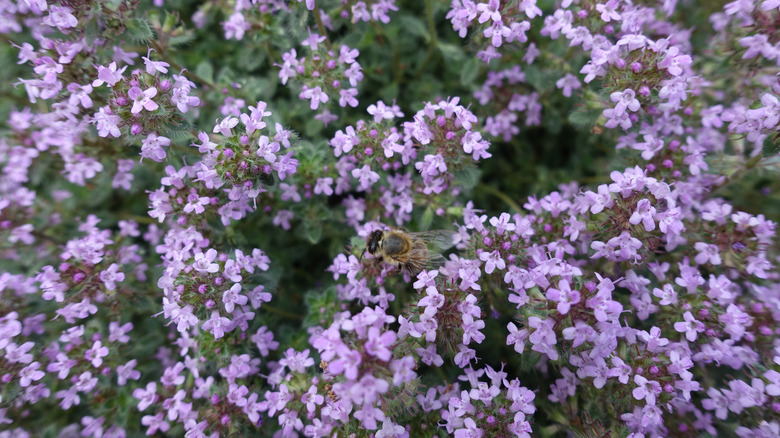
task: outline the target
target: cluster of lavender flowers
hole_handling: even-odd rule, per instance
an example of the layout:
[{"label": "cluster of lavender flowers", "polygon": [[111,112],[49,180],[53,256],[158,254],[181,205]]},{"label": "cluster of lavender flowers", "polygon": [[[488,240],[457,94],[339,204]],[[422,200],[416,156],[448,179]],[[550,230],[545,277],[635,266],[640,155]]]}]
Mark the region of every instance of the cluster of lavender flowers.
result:
[{"label": "cluster of lavender flowers", "polygon": [[[586,436],[706,436],[775,437],[780,435],[780,263],[774,210],[724,195],[746,175],[763,171],[776,180],[780,137],[780,0],[740,0],[703,9],[708,22],[685,21],[695,4],[671,0],[650,4],[620,0],[502,1],[455,0],[442,10],[432,2],[404,7],[391,0],[205,1],[194,11],[163,12],[176,6],[162,0],[97,2],[0,0],[0,30],[17,60],[14,83],[1,89],[13,98],[0,107],[9,122],[0,135],[0,436],[124,437],[142,434],[199,437],[254,435],[287,437],[550,436],[566,432]],[[544,128],[556,114],[569,114],[586,136],[602,136],[621,152],[592,186],[566,181],[548,194],[500,194],[512,211],[490,210],[472,201],[482,168],[511,155],[526,127]],[[367,254],[366,237],[393,226],[421,232],[437,226],[455,231],[444,259],[416,275]],[[436,49],[478,59],[482,82],[465,83],[472,97],[433,94],[414,102],[373,89],[385,70],[394,70],[393,85],[457,73],[460,66],[437,59]],[[432,47],[427,53],[407,54],[393,44],[375,45],[366,34],[404,41],[407,25]],[[437,36],[435,20],[450,24],[454,32]],[[428,29],[420,24],[418,7],[426,10]],[[266,60],[255,63],[245,57],[261,52]]]}]

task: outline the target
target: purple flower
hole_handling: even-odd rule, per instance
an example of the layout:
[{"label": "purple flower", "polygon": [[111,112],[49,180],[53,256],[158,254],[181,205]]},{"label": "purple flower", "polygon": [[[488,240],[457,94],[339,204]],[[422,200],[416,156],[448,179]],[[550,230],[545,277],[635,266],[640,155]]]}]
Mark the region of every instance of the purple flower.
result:
[{"label": "purple flower", "polygon": [[36,361],[23,368],[19,373],[20,385],[22,387],[29,387],[32,382],[41,380],[45,376],[45,372],[41,371],[40,368],[41,364]]},{"label": "purple flower", "polygon": [[479,438],[483,436],[483,432],[476,424],[473,419],[467,417],[463,424],[464,428],[456,429],[453,436],[456,438]]},{"label": "purple flower", "polygon": [[162,61],[153,61],[150,59],[152,50],[151,47],[148,51],[147,56],[142,56],[142,60],[144,61],[146,73],[150,75],[153,75],[158,72],[163,73],[167,73],[168,71],[167,67],[171,67],[169,63]]},{"label": "purple flower", "polygon": [[307,408],[308,412],[313,413],[315,410],[317,405],[322,405],[324,401],[324,396],[317,394],[317,385],[311,385],[308,391],[301,396],[301,402],[305,404]]},{"label": "purple flower", "polygon": [[117,63],[112,61],[107,68],[101,65],[96,66],[98,73],[98,78],[92,82],[92,87],[99,87],[105,83],[110,87],[112,87],[122,79],[122,75],[127,68],[127,65],[118,70]]},{"label": "purple flower", "polygon": [[320,103],[328,102],[329,98],[327,94],[322,90],[320,86],[317,86],[313,88],[309,88],[308,86],[304,85],[302,91],[299,95],[299,98],[303,100],[310,100],[310,109],[315,110],[319,108]]},{"label": "purple flower", "polygon": [[236,283],[228,290],[223,293],[222,300],[226,311],[232,313],[235,309],[237,304],[241,306],[245,305],[249,299],[245,296],[241,295],[242,287],[240,283]]},{"label": "purple flower", "polygon": [[124,386],[128,380],[138,380],[141,376],[140,371],[134,369],[137,364],[137,359],[132,359],[125,364],[117,366],[116,370],[117,374],[117,382],[119,386]]},{"label": "purple flower", "polygon": [[142,411],[153,404],[158,400],[158,396],[156,392],[157,387],[156,382],[149,382],[144,389],[140,388],[136,388],[132,393],[133,397],[139,400],[138,406],[138,410]]},{"label": "purple flower", "polygon": [[497,267],[500,271],[506,268],[506,264],[500,254],[498,250],[493,251],[489,252],[484,251],[479,254],[479,259],[485,262],[485,274],[492,274]]},{"label": "purple flower", "polygon": [[673,306],[677,304],[677,294],[672,285],[670,284],[664,284],[663,289],[653,288],[653,295],[661,299],[659,304],[666,306]]},{"label": "purple flower", "polygon": [[164,420],[164,413],[159,413],[155,416],[149,415],[142,417],[141,422],[144,426],[148,426],[146,434],[149,435],[154,435],[158,431],[163,432],[167,432],[170,428],[170,424]]},{"label": "purple flower", "polygon": [[231,322],[228,318],[220,316],[219,312],[215,311],[212,311],[211,318],[205,321],[201,326],[202,329],[211,332],[215,339],[219,339],[223,337],[225,333],[231,331],[233,328]]},{"label": "purple flower", "polygon": [[614,116],[622,116],[628,110],[634,112],[638,111],[640,108],[640,103],[636,98],[636,93],[631,89],[627,89],[621,92],[614,92],[610,94],[610,100],[616,103],[614,110]]},{"label": "purple flower", "polygon": [[205,254],[201,252],[196,253],[194,257],[194,261],[192,265],[195,270],[202,273],[215,273],[219,271],[220,267],[218,263],[211,263],[216,259],[218,254],[216,250],[210,247]]},{"label": "purple flower", "polygon": [[638,386],[631,392],[636,400],[644,400],[649,405],[655,405],[657,395],[661,393],[661,385],[656,381],[651,381],[640,375],[636,374],[634,377],[634,381]]},{"label": "purple flower", "polygon": [[705,242],[696,242],[694,245],[695,249],[699,252],[694,259],[695,262],[700,265],[705,264],[709,262],[713,265],[720,265],[722,262],[719,252],[719,249],[717,245],[704,243]]},{"label": "purple flower", "polygon": [[572,97],[572,91],[581,88],[581,84],[577,77],[569,73],[564,76],[556,81],[556,87],[563,90],[563,95],[566,97]]},{"label": "purple flower", "polygon": [[109,348],[102,346],[101,341],[97,340],[90,349],[85,352],[85,359],[91,362],[92,366],[97,368],[101,366],[103,362],[102,358],[107,356],[109,352]]},{"label": "purple flower", "polygon": [[658,63],[658,67],[667,70],[672,76],[680,76],[683,72],[683,67],[690,65],[692,61],[691,57],[687,55],[681,55],[678,46],[672,46],[667,50],[665,58]]},{"label": "purple flower", "polygon": [[119,267],[116,263],[112,263],[107,270],[101,271],[99,275],[100,279],[104,284],[107,290],[114,290],[116,287],[116,282],[122,282],[125,278],[124,273],[118,271]]},{"label": "purple flower", "polygon": [[656,210],[652,205],[648,199],[641,199],[637,204],[636,209],[628,221],[633,225],[636,225],[642,223],[648,232],[655,229],[654,217]]},{"label": "purple flower", "polygon": [[567,314],[571,306],[580,302],[580,295],[579,291],[571,290],[568,280],[561,280],[558,284],[558,289],[553,288],[549,288],[546,293],[546,297],[547,299],[558,303],[557,308],[558,312],[562,314]]},{"label": "purple flower", "polygon": [[674,329],[678,332],[685,333],[686,337],[688,341],[693,342],[697,339],[698,333],[704,331],[704,324],[700,322],[695,319],[690,311],[686,311],[683,316],[684,318],[684,322],[674,322]]},{"label": "purple flower", "polygon": [[67,7],[52,6],[49,10],[49,15],[43,19],[44,24],[49,26],[56,27],[63,31],[78,26],[78,19],[72,14],[73,10],[71,8]]},{"label": "purple flower", "polygon": [[133,87],[128,90],[128,97],[133,100],[133,105],[131,109],[131,114],[139,114],[144,109],[151,112],[159,108],[159,105],[151,99],[157,95],[158,91],[155,87],[151,87],[145,90],[142,90],[138,87]]}]

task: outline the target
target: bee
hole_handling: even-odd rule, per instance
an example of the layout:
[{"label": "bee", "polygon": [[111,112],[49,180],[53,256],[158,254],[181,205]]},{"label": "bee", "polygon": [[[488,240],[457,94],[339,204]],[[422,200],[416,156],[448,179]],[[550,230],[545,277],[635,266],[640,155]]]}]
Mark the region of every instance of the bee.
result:
[{"label": "bee", "polygon": [[376,258],[377,262],[385,262],[397,266],[399,271],[404,267],[412,277],[416,277],[422,270],[439,266],[447,260],[440,254],[455,245],[453,238],[456,233],[448,230],[435,230],[419,232],[411,232],[402,228],[395,228],[388,231],[374,230],[366,240],[366,251]]}]

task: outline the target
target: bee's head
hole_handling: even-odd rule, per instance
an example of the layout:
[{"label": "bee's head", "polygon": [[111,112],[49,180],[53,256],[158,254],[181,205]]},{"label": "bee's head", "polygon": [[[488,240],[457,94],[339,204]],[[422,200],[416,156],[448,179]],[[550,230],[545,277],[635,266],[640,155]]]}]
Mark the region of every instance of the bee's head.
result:
[{"label": "bee's head", "polygon": [[372,255],[376,253],[380,246],[382,238],[383,232],[380,230],[376,230],[372,232],[367,241],[367,251]]}]

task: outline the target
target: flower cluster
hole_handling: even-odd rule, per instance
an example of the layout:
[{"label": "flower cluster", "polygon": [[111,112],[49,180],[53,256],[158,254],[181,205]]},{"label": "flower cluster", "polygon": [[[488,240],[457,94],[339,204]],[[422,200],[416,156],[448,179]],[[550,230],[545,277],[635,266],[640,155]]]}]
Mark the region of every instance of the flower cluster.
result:
[{"label": "flower cluster", "polygon": [[317,110],[320,105],[332,100],[337,101],[340,107],[356,107],[358,103],[357,97],[358,93],[357,86],[363,79],[362,66],[356,61],[359,51],[342,45],[337,53],[330,49],[325,37],[315,33],[310,33],[309,37],[302,41],[302,45],[307,46],[310,56],[299,58],[296,50],[292,49],[283,55],[279,73],[280,81],[285,84],[292,78],[303,83],[299,98],[305,101],[310,101],[310,110]]}]

